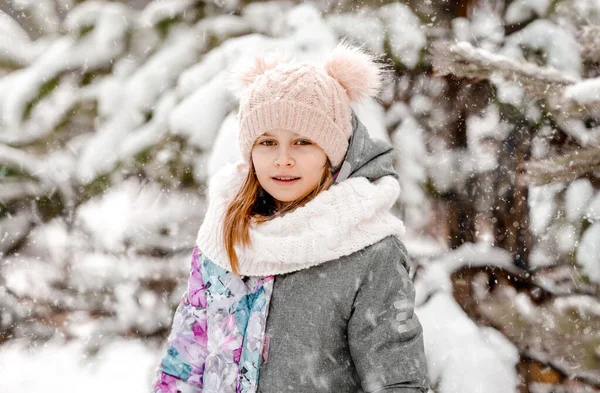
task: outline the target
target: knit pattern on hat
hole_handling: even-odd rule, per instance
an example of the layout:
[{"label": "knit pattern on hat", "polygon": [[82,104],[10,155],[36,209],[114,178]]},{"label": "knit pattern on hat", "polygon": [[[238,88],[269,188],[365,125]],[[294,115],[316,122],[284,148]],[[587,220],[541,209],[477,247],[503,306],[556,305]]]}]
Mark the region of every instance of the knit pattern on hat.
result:
[{"label": "knit pattern on hat", "polygon": [[245,159],[249,159],[250,152],[255,140],[264,133],[276,129],[289,130],[308,138],[321,147],[329,158],[333,166],[337,166],[342,160],[348,147],[348,140],[351,134],[351,111],[348,98],[343,89],[337,82],[315,66],[305,64],[298,67],[281,66],[258,77],[252,88],[240,101],[240,148]]},{"label": "knit pattern on hat", "polygon": [[375,94],[380,86],[380,68],[374,63],[373,58],[357,48],[342,43],[335,48],[323,65],[304,63],[298,64],[269,61],[261,57],[257,58],[250,70],[237,76],[245,88],[241,95],[238,115],[239,125],[239,143],[243,160],[249,162],[253,144],[260,135],[275,129],[289,130],[313,141],[323,149],[334,168],[341,164],[348,147],[348,141],[352,132],[350,103]]}]

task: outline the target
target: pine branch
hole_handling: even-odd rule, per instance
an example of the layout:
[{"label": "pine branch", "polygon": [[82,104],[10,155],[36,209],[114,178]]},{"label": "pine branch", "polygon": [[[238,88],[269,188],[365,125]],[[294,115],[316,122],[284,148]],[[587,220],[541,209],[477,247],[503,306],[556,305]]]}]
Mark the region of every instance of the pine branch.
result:
[{"label": "pine branch", "polygon": [[490,79],[494,75],[499,75],[508,81],[517,83],[527,95],[536,100],[544,98],[550,110],[554,112],[555,116],[562,119],[595,116],[600,116],[600,99],[583,101],[572,91],[590,83],[589,80],[579,83],[573,78],[555,69],[547,67],[541,67],[531,63],[520,61],[479,48],[475,48],[469,42],[450,43],[446,41],[438,41],[431,44],[432,62],[436,73],[441,75],[452,74],[466,78]]},{"label": "pine branch", "polygon": [[2,144],[0,144],[0,165],[6,165],[20,170],[21,173],[33,176],[43,168],[42,163],[35,157],[22,150]]},{"label": "pine branch", "polygon": [[525,162],[521,170],[523,170],[519,177],[518,182],[523,185],[527,184],[542,185],[560,181],[568,181],[573,180],[587,173],[600,170],[600,147],[593,147],[593,148],[574,150],[564,155],[559,155],[543,160],[531,161]]},{"label": "pine branch", "polygon": [[576,37],[579,43],[581,52],[581,56],[586,59],[596,62],[600,62],[600,26],[594,25],[589,25],[581,28]]},{"label": "pine branch", "polygon": [[452,44],[442,41],[438,41],[431,44],[431,52],[433,56],[433,65],[437,72],[444,75],[451,73],[460,77],[489,79],[494,73],[498,73],[508,80],[521,83],[524,88],[534,94],[546,96],[550,92],[560,91],[562,87],[576,82],[574,79],[554,69],[548,68],[543,68],[531,63],[517,61],[508,57],[496,54],[480,48],[476,48],[467,42],[460,42]]}]

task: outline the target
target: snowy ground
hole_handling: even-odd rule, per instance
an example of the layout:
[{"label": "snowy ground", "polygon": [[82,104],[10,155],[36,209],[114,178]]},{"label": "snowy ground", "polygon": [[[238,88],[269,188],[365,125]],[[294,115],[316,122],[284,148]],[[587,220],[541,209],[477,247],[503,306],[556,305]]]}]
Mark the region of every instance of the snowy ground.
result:
[{"label": "snowy ground", "polygon": [[149,393],[153,375],[161,353],[159,349],[137,339],[119,339],[102,348],[97,354],[91,356],[85,352],[86,344],[80,340],[66,343],[61,339],[51,341],[34,349],[28,341],[14,340],[2,346],[0,353],[0,392],[5,393],[74,393],[78,392],[97,393],[111,392],[116,393]]}]

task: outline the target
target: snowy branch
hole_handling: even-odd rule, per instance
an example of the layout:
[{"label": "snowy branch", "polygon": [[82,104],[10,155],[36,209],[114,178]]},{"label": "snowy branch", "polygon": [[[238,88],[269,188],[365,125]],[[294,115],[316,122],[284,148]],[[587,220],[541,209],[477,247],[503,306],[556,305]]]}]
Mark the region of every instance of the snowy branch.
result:
[{"label": "snowy branch", "polygon": [[[465,78],[472,78],[489,79],[494,75],[498,75],[509,81],[517,83],[533,99],[545,98],[551,110],[556,112],[557,117],[564,118],[574,117],[578,118],[596,115],[600,115],[600,101],[597,96],[592,99],[587,99],[597,86],[588,80],[579,83],[573,78],[553,68],[541,67],[531,63],[519,61],[478,48],[473,47],[470,43],[462,42],[451,44],[446,41],[438,41],[431,44],[432,61],[436,72],[441,75],[453,74]],[[587,98],[584,100],[580,99],[581,95]]]},{"label": "snowy branch", "polygon": [[528,184],[541,185],[559,181],[566,181],[573,180],[587,173],[600,170],[600,148],[594,146],[593,148],[574,150],[562,156],[557,156],[543,160],[531,161],[524,163],[524,172],[518,181],[523,185]]},{"label": "snowy branch", "polygon": [[431,49],[434,67],[438,73],[443,75],[452,73],[460,77],[488,79],[493,73],[499,73],[509,80],[522,83],[523,87],[531,93],[539,95],[547,95],[551,92],[555,92],[566,86],[577,81],[555,69],[543,68],[533,64],[516,61],[508,57],[492,53],[483,49],[473,47],[470,43],[464,42],[453,44],[442,41],[432,43]]},{"label": "snowy branch", "polygon": [[1,144],[0,145],[0,163],[3,165],[7,165],[11,167],[18,168],[21,172],[29,174],[34,174],[40,171],[43,167],[41,162],[35,157],[19,149],[14,148]]},{"label": "snowy branch", "polygon": [[577,37],[580,46],[581,54],[584,59],[588,59],[596,62],[600,62],[600,26],[594,25],[588,25],[590,26],[585,26],[578,32]]}]

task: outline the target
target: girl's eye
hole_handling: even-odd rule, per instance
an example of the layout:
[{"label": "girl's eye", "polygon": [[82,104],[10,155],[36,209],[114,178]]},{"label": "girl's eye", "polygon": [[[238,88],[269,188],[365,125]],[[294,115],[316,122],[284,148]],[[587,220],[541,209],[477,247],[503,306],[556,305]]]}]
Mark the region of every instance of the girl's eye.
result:
[{"label": "girl's eye", "polygon": [[312,143],[310,141],[306,140],[300,140],[296,141],[296,144],[303,145],[311,145]]},{"label": "girl's eye", "polygon": [[264,140],[259,143],[260,144],[266,146],[272,146],[276,143],[274,141],[270,140]]}]

